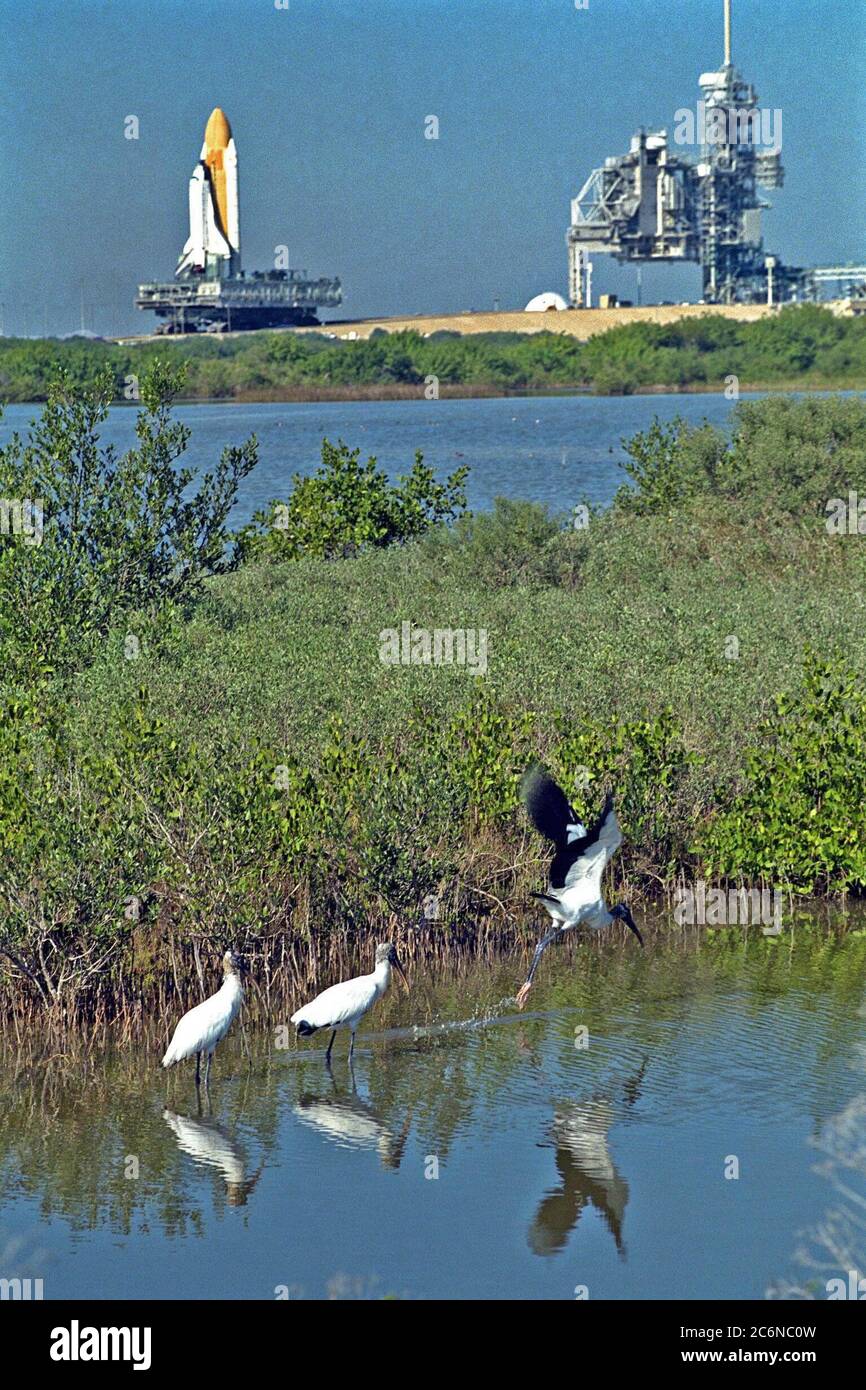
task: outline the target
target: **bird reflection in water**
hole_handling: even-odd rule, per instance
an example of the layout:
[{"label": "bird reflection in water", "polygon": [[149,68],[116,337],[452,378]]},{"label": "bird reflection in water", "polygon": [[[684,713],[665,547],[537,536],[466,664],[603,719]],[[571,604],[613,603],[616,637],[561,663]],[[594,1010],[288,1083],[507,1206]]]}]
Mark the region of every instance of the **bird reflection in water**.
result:
[{"label": "bird reflection in water", "polygon": [[303,1093],[293,1107],[294,1113],[300,1121],[342,1147],[377,1149],[383,1169],[398,1170],[402,1161],[411,1125],[411,1110],[397,1132],[370,1101],[365,1100],[358,1094],[353,1071],[351,1090],[339,1091],[332,1070],[328,1067],[332,1091],[323,1094]]},{"label": "bird reflection in water", "polygon": [[627,1182],[618,1172],[608,1145],[609,1131],[615,1121],[637,1101],[648,1062],[646,1058],[638,1070],[626,1082],[617,1097],[600,1092],[581,1102],[566,1101],[556,1107],[549,1142],[555,1148],[555,1162],[561,1181],[560,1187],[547,1193],[541,1201],[528,1233],[528,1242],[535,1255],[552,1255],[562,1250],[586,1206],[592,1206],[600,1214],[622,1259],[626,1254],[622,1231],[629,1190]]},{"label": "bird reflection in water", "polygon": [[165,1108],[162,1116],[173,1133],[181,1151],[196,1161],[218,1171],[225,1182],[228,1206],[244,1206],[259,1180],[264,1167],[264,1160],[252,1176],[247,1176],[250,1166],[248,1155],[243,1145],[209,1115],[200,1114],[195,1118]]}]

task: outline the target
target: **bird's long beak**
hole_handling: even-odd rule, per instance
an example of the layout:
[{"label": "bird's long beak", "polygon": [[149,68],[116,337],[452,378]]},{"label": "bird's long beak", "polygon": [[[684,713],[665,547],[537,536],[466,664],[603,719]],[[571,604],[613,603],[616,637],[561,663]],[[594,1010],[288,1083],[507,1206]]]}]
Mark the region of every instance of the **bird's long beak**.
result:
[{"label": "bird's long beak", "polygon": [[403,984],[408,995],[410,991],[410,985],[402,966],[396,959],[393,963],[401,978]]},{"label": "bird's long beak", "polygon": [[642,936],[630,912],[629,912],[625,919],[627,925],[636,937],[642,947],[644,944]]}]

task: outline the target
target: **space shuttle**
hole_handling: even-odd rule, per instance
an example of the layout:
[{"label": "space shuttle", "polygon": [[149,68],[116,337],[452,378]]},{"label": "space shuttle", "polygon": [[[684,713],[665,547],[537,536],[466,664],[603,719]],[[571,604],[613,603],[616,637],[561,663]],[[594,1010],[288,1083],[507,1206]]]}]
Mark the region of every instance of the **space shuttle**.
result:
[{"label": "space shuttle", "polygon": [[200,158],[189,182],[189,205],[190,233],[182,251],[175,273],[176,277],[186,279],[196,275],[211,279],[230,278],[240,272],[240,247],[237,151],[229,122],[221,108],[216,107],[207,121]]}]

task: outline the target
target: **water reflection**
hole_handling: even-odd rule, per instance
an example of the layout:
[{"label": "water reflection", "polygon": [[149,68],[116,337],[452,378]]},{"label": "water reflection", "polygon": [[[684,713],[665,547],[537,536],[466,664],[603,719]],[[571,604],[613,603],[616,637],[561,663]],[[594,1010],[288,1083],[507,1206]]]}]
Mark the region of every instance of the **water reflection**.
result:
[{"label": "water reflection", "polygon": [[244,1206],[255,1188],[264,1168],[263,1159],[252,1176],[247,1176],[251,1166],[245,1146],[211,1116],[200,1113],[196,1117],[180,1114],[165,1107],[163,1118],[173,1133],[181,1151],[196,1161],[217,1170],[225,1181],[227,1202],[231,1206]]},{"label": "water reflection", "polygon": [[[777,1281],[768,1288],[766,1297],[774,1299],[863,1299],[866,1295],[866,1090],[862,1090],[826,1122],[810,1142],[823,1156],[815,1171],[830,1182],[835,1204],[828,1208],[819,1223],[805,1231],[804,1240],[795,1254],[794,1261],[801,1271],[797,1277]],[[853,1068],[866,1075],[866,1047],[861,1043],[856,1046],[853,1058]],[[860,1018],[866,1018],[865,1001],[859,1010]]]},{"label": "water reflection", "polygon": [[329,1066],[329,1089],[319,1094],[304,1092],[293,1107],[293,1112],[300,1121],[332,1141],[346,1148],[377,1149],[383,1168],[395,1171],[400,1168],[411,1126],[411,1109],[399,1128],[385,1118],[381,1110],[358,1094],[354,1071],[350,1071],[351,1087],[340,1091]]},{"label": "water reflection", "polygon": [[586,1102],[566,1101],[557,1106],[551,1128],[551,1139],[544,1146],[554,1146],[556,1167],[561,1181],[559,1187],[545,1194],[529,1230],[528,1243],[535,1254],[545,1256],[561,1251],[588,1205],[600,1213],[622,1259],[626,1254],[622,1231],[629,1190],[628,1184],[619,1172],[610,1151],[608,1140],[611,1127],[638,1098],[649,1059],[645,1058],[640,1067],[623,1085],[618,1093],[593,1094]]},{"label": "water reflection", "polygon": [[[192,1088],[167,1088],[157,1046],[31,1056],[19,1037],[0,1045],[0,1277],[16,1275],[22,1262],[6,1241],[28,1230],[54,1258],[37,1260],[34,1275],[46,1279],[46,1297],[109,1297],[121,1286],[130,1297],[270,1297],[275,1286],[302,1286],[311,1297],[326,1296],[332,1281],[431,1298],[568,1298],[573,1290],[572,1257],[596,1297],[757,1297],[781,1274],[807,1286],[863,1266],[866,1088],[851,1064],[855,1048],[866,1040],[866,1018],[857,1015],[866,985],[866,937],[842,939],[818,931],[789,949],[763,939],[660,943],[645,961],[603,946],[554,962],[539,986],[539,1012],[515,1017],[504,1000],[515,976],[512,959],[429,973],[423,1001],[387,1000],[359,1041],[355,1073],[297,1049],[277,1050],[266,1028],[251,1033],[252,1068],[241,1064],[242,1040],[228,1040],[228,1064],[199,1109]],[[722,1183],[718,1158],[741,1147],[749,1156],[750,1183]],[[801,1232],[812,1233],[809,1271],[791,1269]],[[574,1049],[577,1023],[590,1031],[592,1047]],[[818,1174],[814,1141],[828,1170]]]}]

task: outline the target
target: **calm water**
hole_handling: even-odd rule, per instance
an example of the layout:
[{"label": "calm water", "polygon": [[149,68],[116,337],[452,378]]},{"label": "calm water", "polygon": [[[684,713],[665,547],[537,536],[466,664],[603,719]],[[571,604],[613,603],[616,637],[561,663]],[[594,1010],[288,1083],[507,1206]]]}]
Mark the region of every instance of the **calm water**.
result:
[{"label": "calm water", "polygon": [[[525,963],[513,959],[433,980],[417,966],[412,996],[390,995],[359,1035],[353,1085],[341,1036],[330,1076],[318,1041],[278,1051],[269,1035],[253,1036],[250,1066],[235,1035],[216,1055],[209,1107],[197,1108],[191,1073],[160,1073],[157,1051],[84,1065],[71,1059],[0,1075],[0,1276],[42,1277],[46,1297],[273,1298],[281,1285],[295,1298],[355,1297],[572,1299],[579,1284],[594,1298],[746,1298],[809,1276],[795,1258],[849,1202],[837,1184],[866,1197],[866,1015],[866,938],[839,940],[800,935],[794,950],[779,942],[651,941],[644,953],[615,942],[548,952],[527,1015],[516,1015],[510,999]],[[589,1030],[589,1047],[576,1046],[581,1025]],[[740,1178],[724,1178],[734,1155]]]},{"label": "calm water", "polygon": [[[293,473],[311,473],[319,465],[322,436],[360,448],[365,459],[371,453],[392,476],[410,470],[417,448],[440,478],[464,463],[470,467],[468,494],[472,509],[487,509],[497,495],[536,499],[558,512],[568,510],[586,496],[596,503],[608,503],[624,476],[617,464],[626,457],[620,441],[648,427],[654,415],[667,422],[679,414],[694,424],[705,418],[717,426],[727,426],[733,405],[720,394],[637,397],[546,397],[419,401],[329,403],[203,404],[177,407],[177,415],[193,429],[188,461],[197,469],[213,468],[223,447],[256,433],[260,442],[260,465],[247,481],[234,521],[240,523],[276,496],[286,496]],[[123,449],[134,443],[134,410],[117,407],[105,427],[103,438]],[[0,423],[0,444],[16,429],[23,432],[39,408],[18,404],[7,408]]]}]

